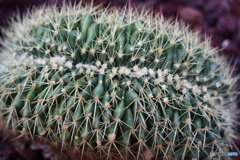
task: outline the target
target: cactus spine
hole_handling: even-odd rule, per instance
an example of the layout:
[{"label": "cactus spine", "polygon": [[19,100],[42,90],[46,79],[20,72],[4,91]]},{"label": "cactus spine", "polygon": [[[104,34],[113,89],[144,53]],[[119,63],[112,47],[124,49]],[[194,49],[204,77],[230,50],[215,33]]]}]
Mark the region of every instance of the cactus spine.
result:
[{"label": "cactus spine", "polygon": [[234,86],[237,78],[232,78],[231,71],[218,54],[216,49],[210,47],[208,38],[202,43],[197,33],[190,32],[187,27],[164,19],[161,15],[152,17],[147,10],[141,13],[127,7],[120,9],[103,9],[98,6],[82,5],[63,6],[60,10],[56,7],[45,7],[27,15],[21,23],[13,21],[11,29],[5,31],[7,38],[3,43],[4,48],[1,53],[2,58],[0,85],[0,109],[2,124],[6,130],[13,130],[24,136],[49,140],[68,148],[72,147],[77,150],[81,151],[82,156],[89,155],[99,155],[100,159],[127,159],[132,157],[139,160],[164,159],[208,159],[211,151],[222,152],[233,144],[235,118],[234,114],[236,106],[235,101],[236,96]]}]

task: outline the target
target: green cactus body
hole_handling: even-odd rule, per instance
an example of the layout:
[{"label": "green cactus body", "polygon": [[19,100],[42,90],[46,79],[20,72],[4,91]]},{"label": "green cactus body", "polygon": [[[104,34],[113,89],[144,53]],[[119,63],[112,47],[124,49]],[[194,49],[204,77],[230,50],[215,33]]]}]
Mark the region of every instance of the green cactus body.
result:
[{"label": "green cactus body", "polygon": [[121,10],[105,10],[95,7],[88,6],[63,6],[60,11],[55,7],[47,7],[28,15],[21,23],[15,22],[10,30],[5,32],[8,38],[3,42],[4,48],[1,54],[3,61],[0,82],[0,109],[5,129],[18,131],[22,136],[38,137],[53,141],[61,145],[81,150],[83,154],[88,152],[103,156],[103,159],[112,159],[121,157],[126,160],[131,157],[144,160],[157,159],[208,159],[211,151],[221,152],[230,145],[235,133],[232,129],[236,119],[231,114],[235,112],[235,101],[234,86],[236,79],[231,76],[230,68],[225,65],[215,49],[209,47],[209,41],[200,42],[197,34],[189,32],[185,26],[165,20],[161,16],[157,17],[145,14],[140,14],[135,11],[125,8]]}]

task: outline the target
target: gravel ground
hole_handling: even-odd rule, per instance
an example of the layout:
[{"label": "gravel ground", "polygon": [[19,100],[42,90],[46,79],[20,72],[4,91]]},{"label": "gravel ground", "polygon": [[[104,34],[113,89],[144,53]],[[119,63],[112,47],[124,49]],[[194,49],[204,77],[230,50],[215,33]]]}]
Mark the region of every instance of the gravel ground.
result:
[{"label": "gravel ground", "polygon": [[[200,31],[202,34],[206,34],[212,37],[212,46],[217,47],[223,50],[222,54],[224,54],[231,64],[236,64],[235,73],[240,74],[240,0],[130,0],[131,5],[140,7],[151,8],[155,12],[162,12],[165,17],[178,17],[178,20],[191,25],[191,29]],[[4,140],[0,132],[0,160],[54,160],[49,146],[36,143],[24,142],[20,141],[10,142],[8,140]],[[26,8],[30,8],[33,6],[40,6],[45,3],[51,4],[56,2],[57,0],[0,0],[0,27],[7,27],[7,21],[9,17],[18,12],[22,14],[26,11]],[[111,0],[111,5],[120,6],[124,5],[127,0]],[[110,0],[105,0],[105,6],[107,6]],[[232,159],[234,160],[239,160],[240,156]],[[240,146],[240,141],[237,141],[237,146]],[[58,0],[60,4],[63,0]],[[103,2],[99,0],[94,1]],[[2,36],[1,31],[0,32],[0,36]]]}]

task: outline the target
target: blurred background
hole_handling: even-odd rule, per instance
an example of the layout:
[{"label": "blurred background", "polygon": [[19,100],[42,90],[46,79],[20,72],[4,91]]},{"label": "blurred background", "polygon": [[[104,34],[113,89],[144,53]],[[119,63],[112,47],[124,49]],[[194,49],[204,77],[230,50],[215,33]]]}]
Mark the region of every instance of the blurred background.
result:
[{"label": "blurred background", "polygon": [[[191,24],[191,29],[199,31],[204,35],[205,34],[212,37],[212,46],[223,50],[222,54],[224,54],[231,65],[236,65],[235,70],[235,74],[240,74],[240,0],[130,0],[132,6],[136,6],[140,8],[148,8],[157,13],[161,12],[166,17],[177,17],[178,21],[182,21],[187,24]],[[57,159],[53,157],[53,151],[46,145],[27,143],[3,141],[3,138],[0,133],[0,160],[44,160]],[[61,4],[63,0],[0,0],[0,27],[8,27],[8,19],[14,14],[24,14],[28,8],[35,6],[39,7],[44,4],[52,4],[56,3]],[[105,6],[123,6],[128,0],[94,0],[92,1],[104,3]],[[239,160],[240,156],[233,158],[235,160]],[[70,2],[74,2],[74,0],[64,0]],[[237,145],[240,146],[240,142],[236,141]],[[2,35],[0,30],[0,32],[0,38]],[[238,85],[240,88],[240,81]]]}]

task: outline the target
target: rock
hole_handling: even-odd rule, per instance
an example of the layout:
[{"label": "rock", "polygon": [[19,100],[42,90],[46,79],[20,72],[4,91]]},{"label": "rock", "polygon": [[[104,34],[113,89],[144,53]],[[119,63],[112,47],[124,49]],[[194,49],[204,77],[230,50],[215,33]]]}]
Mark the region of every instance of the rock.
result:
[{"label": "rock", "polygon": [[218,20],[216,28],[218,32],[222,33],[223,34],[228,38],[233,38],[231,37],[235,34],[231,34],[236,32],[237,23],[237,21],[234,16],[235,15],[230,14],[224,14],[220,16]]},{"label": "rock", "polygon": [[215,26],[218,19],[220,15],[224,12],[222,8],[219,3],[218,3],[215,1],[210,1],[206,2],[203,8],[203,11],[205,16],[205,20],[209,25],[214,26]]},{"label": "rock", "polygon": [[202,22],[204,16],[203,15],[200,11],[194,8],[190,7],[182,7],[181,9],[180,7],[179,14],[180,18],[187,22],[192,22],[190,23],[198,22]]},{"label": "rock", "polygon": [[160,12],[161,12],[165,15],[163,16],[169,17],[174,16],[177,10],[178,5],[175,4],[174,6],[173,4],[169,2],[170,3],[165,2],[163,3],[161,3],[161,4],[157,6],[157,11]]},{"label": "rock", "polygon": [[186,6],[190,6],[195,8],[199,8],[203,6],[206,0],[175,0],[178,2]]}]

